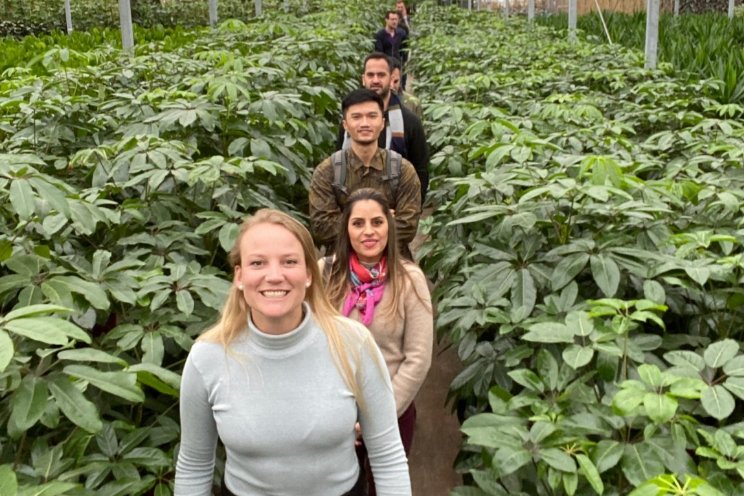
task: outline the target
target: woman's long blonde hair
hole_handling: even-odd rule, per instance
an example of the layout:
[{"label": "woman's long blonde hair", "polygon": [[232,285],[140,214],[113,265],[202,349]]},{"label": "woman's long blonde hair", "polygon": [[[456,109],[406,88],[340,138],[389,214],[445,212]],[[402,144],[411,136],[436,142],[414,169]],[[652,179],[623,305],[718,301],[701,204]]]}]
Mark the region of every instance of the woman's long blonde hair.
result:
[{"label": "woman's long blonde hair", "polygon": [[324,273],[327,277],[326,284],[329,300],[336,309],[342,308],[346,296],[350,290],[350,274],[349,261],[353,251],[349,235],[348,225],[354,205],[361,201],[370,200],[379,204],[388,224],[388,236],[387,245],[384,251],[387,267],[387,278],[385,292],[392,292],[388,307],[382,310],[387,316],[394,318],[402,313],[400,306],[404,299],[405,293],[410,288],[422,302],[424,301],[412,282],[404,264],[404,260],[400,254],[395,223],[387,201],[383,194],[373,188],[360,188],[350,195],[343,209],[341,224],[335,251],[335,259],[330,270],[324,267]]},{"label": "woman's long blonde hair", "polygon": [[[353,358],[359,371],[360,358],[356,347],[347,347],[339,325],[343,318],[330,302],[325,292],[321,275],[316,260],[316,252],[310,233],[302,224],[287,214],[274,209],[262,209],[244,220],[235,243],[228,256],[229,263],[234,268],[241,265],[240,245],[243,238],[250,229],[261,224],[271,224],[280,226],[288,230],[301,244],[307,269],[309,271],[312,283],[306,290],[305,301],[310,307],[316,322],[323,330],[328,339],[330,351],[336,365],[344,381],[356,397],[358,402],[363,403],[359,382],[353,371],[349,357]],[[227,300],[223,308],[219,322],[201,335],[198,339],[220,343],[227,350],[232,341],[246,329],[248,315],[250,310],[240,289],[232,284]]]}]

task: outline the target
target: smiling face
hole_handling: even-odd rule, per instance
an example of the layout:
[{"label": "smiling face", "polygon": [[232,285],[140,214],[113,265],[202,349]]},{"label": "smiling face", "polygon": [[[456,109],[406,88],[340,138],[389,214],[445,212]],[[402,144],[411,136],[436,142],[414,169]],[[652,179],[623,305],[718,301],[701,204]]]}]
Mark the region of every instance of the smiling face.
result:
[{"label": "smiling face", "polygon": [[391,78],[391,73],[389,64],[387,60],[380,58],[370,59],[366,62],[362,79],[362,85],[366,88],[376,92],[382,97],[384,102],[388,97],[390,92]]},{"label": "smiling face", "polygon": [[373,101],[367,101],[349,106],[344,116],[343,123],[344,128],[348,133],[351,140],[359,144],[364,145],[376,144],[379,136],[385,126],[383,114],[377,102]]},{"label": "smiling face", "polygon": [[378,263],[387,247],[389,226],[381,205],[373,200],[360,200],[353,204],[348,223],[348,233],[351,246],[361,263]]},{"label": "smiling face", "polygon": [[246,230],[240,242],[240,265],[235,267],[234,284],[242,288],[242,293],[254,324],[261,331],[272,334],[280,334],[288,332],[296,328],[302,320],[302,304],[305,299],[306,289],[311,280],[301,243],[290,231],[279,225],[262,222]]}]

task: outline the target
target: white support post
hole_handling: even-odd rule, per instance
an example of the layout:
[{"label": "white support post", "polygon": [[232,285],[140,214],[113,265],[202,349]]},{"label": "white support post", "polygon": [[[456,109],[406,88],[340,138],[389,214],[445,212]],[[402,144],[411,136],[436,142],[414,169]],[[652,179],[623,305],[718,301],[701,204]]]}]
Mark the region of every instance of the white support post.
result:
[{"label": "white support post", "polygon": [[569,40],[574,41],[576,40],[577,14],[578,11],[577,6],[577,0],[569,0],[568,11],[568,22],[569,36]]},{"label": "white support post", "polygon": [[733,19],[734,15],[735,0],[729,0],[728,5],[728,15],[729,19]]},{"label": "white support post", "polygon": [[674,0],[674,5],[673,9],[674,13],[674,16],[677,17],[679,16],[680,8],[680,0]]},{"label": "white support post", "polygon": [[256,17],[260,17],[262,14],[262,0],[255,0],[255,15]]},{"label": "white support post", "polygon": [[535,13],[535,0],[528,0],[528,19],[529,23],[534,21]]},{"label": "white support post", "polygon": [[289,0],[284,0],[284,11],[285,13],[289,13],[290,6],[289,5]]},{"label": "white support post", "polygon": [[65,0],[64,4],[65,12],[66,24],[67,32],[68,34],[72,33],[73,29],[71,11],[70,0]]},{"label": "white support post", "polygon": [[214,28],[218,22],[218,5],[217,0],[209,0],[209,10],[208,8],[209,16],[209,23],[210,27]]},{"label": "white support post", "polygon": [[134,43],[133,31],[130,4],[130,0],[119,0],[119,7],[120,21],[122,40],[122,46],[124,50],[130,51],[133,49]]},{"label": "white support post", "polygon": [[655,69],[657,65],[658,34],[659,28],[660,0],[647,0],[647,17],[646,28],[645,51],[645,68],[650,69]]},{"label": "white support post", "polygon": [[503,9],[504,17],[507,18],[510,16],[510,0],[503,0],[503,5],[504,5]]},{"label": "white support post", "polygon": [[471,11],[472,11],[472,0],[468,0],[468,10]]}]

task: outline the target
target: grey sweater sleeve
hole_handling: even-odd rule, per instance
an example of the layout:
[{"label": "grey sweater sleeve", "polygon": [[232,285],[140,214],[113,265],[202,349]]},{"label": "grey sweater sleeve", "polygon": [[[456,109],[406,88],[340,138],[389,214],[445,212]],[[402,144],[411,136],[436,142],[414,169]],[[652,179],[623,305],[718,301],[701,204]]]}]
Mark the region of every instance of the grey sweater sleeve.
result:
[{"label": "grey sweater sleeve", "polygon": [[202,375],[195,363],[194,357],[190,354],[186,362],[182,376],[180,406],[181,430],[181,439],[176,468],[175,494],[179,496],[211,496],[214,475],[215,453],[218,436],[215,422],[209,402],[209,394]]}]

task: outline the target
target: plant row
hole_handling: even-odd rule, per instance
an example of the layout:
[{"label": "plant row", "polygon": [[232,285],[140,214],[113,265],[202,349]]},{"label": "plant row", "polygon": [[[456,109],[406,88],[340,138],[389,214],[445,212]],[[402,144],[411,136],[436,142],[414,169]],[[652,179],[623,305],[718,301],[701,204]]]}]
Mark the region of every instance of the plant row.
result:
[{"label": "plant row", "polygon": [[[65,17],[64,2],[51,2],[43,0],[0,0],[0,38],[5,36],[18,38],[30,35],[38,35],[66,31],[67,26]],[[205,26],[209,23],[208,1],[204,0],[131,0],[131,14],[133,23],[141,27],[154,27],[159,25],[166,27],[188,27]],[[119,26],[119,0],[71,0],[70,5],[73,28],[80,31],[87,31],[94,28],[115,28]],[[263,0],[262,5],[262,12],[274,16],[278,14],[284,15],[285,4],[289,11],[298,15],[319,10],[320,4],[319,0]],[[223,19],[233,18],[245,21],[255,17],[255,4],[253,0],[218,0],[218,18]]]},{"label": "plant row", "polygon": [[457,9],[420,9],[416,49],[428,55],[414,58],[417,94],[423,99],[432,150],[433,200],[439,207],[422,225],[429,239],[420,253],[425,271],[434,280],[439,332],[452,342],[465,366],[450,387],[468,439],[457,464],[469,483],[454,495],[735,495],[744,493],[744,431],[739,421],[744,410],[744,355],[741,350],[744,303],[744,240],[743,219],[744,106],[719,102],[720,81],[679,79],[668,64],[656,72],[643,69],[642,54],[617,46],[565,41],[565,34],[540,26]]},{"label": "plant row", "polygon": [[[669,63],[680,72],[679,77],[688,77],[692,79],[719,79],[718,88],[714,94],[721,103],[744,103],[744,17],[738,16],[731,20],[723,14],[708,14],[675,16],[665,12],[660,18],[658,55],[661,62]],[[604,14],[604,20],[611,41],[635,50],[643,50],[645,41],[646,17],[644,12],[629,14],[608,12]],[[579,16],[577,26],[589,40],[598,43],[608,43],[603,22],[597,14]],[[538,20],[541,24],[560,29],[567,26],[566,15],[542,17]]]},{"label": "plant row", "polygon": [[225,251],[231,247],[243,216],[261,207],[275,207],[303,216],[310,169],[330,152],[337,130],[341,96],[358,84],[360,55],[370,50],[372,26],[349,22],[349,17],[363,19],[358,6],[343,3],[301,19],[291,16],[254,22],[226,21],[213,31],[151,33],[152,42],[139,45],[131,56],[107,45],[92,50],[83,36],[64,47],[32,42],[39,52],[24,65],[6,69],[0,82],[0,427],[0,490],[3,494],[92,495],[172,494],[174,456],[179,436],[177,399],[181,367],[195,336],[214,321],[230,284]]}]

